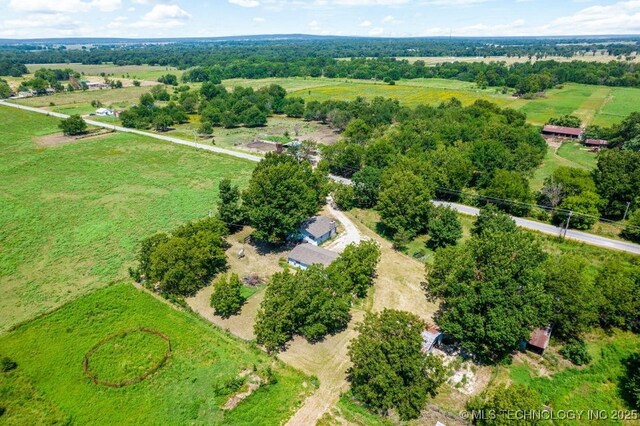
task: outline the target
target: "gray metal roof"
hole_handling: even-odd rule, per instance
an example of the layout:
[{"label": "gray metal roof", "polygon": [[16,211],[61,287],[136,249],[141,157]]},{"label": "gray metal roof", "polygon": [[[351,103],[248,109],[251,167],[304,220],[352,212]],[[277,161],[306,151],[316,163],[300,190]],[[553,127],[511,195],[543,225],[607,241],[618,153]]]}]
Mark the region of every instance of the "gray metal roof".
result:
[{"label": "gray metal roof", "polygon": [[305,243],[297,246],[290,252],[288,258],[304,265],[321,264],[328,267],[339,255],[332,251],[311,244]]},{"label": "gray metal roof", "polygon": [[299,230],[307,233],[315,238],[318,238],[328,233],[336,228],[336,223],[331,219],[325,216],[315,216],[305,221],[300,228]]}]

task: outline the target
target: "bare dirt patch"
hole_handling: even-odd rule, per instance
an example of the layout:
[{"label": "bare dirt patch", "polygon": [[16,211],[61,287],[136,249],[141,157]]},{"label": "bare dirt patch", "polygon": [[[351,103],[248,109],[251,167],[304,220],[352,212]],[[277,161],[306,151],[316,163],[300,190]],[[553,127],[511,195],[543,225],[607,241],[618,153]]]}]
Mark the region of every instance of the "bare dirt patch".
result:
[{"label": "bare dirt patch", "polygon": [[[280,258],[286,256],[286,252],[267,251],[262,247],[256,246],[248,242],[248,238],[253,230],[247,227],[226,239],[231,246],[226,250],[230,273],[237,273],[239,277],[256,277],[266,282],[274,273],[283,270],[279,265]],[[189,306],[201,316],[238,337],[247,340],[251,340],[255,338],[253,327],[259,308],[264,296],[264,289],[260,290],[250,297],[241,310],[240,314],[226,319],[219,316],[214,315],[210,302],[213,286],[208,286],[200,290],[195,296],[185,299]],[[243,257],[237,256],[242,249]]]},{"label": "bare dirt patch", "polygon": [[114,133],[107,129],[94,131],[83,135],[74,136],[70,136],[60,133],[56,133],[34,138],[35,144],[40,147],[52,147],[75,143],[92,140]]}]

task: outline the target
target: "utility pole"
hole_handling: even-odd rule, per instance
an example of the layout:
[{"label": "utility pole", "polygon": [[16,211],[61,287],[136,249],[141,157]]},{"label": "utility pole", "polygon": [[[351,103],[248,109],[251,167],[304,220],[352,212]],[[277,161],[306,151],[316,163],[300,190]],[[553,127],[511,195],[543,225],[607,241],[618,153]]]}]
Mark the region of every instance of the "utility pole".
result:
[{"label": "utility pole", "polygon": [[566,236],[566,234],[569,227],[571,218],[573,214],[573,211],[570,211],[569,215],[567,219],[566,225],[564,230],[563,237],[564,239]]},{"label": "utility pole", "polygon": [[626,205],[626,209],[622,220],[625,221],[630,207],[630,203],[632,202],[628,201]]}]

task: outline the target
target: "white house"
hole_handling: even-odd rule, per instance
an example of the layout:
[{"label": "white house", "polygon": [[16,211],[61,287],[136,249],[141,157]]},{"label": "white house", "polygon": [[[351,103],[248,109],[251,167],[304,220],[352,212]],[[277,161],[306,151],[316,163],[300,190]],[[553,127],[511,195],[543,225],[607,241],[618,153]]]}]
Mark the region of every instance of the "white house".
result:
[{"label": "white house", "polygon": [[115,113],[111,110],[106,108],[98,108],[95,113],[98,116],[113,116],[114,114]]},{"label": "white house", "polygon": [[293,266],[301,269],[305,269],[314,264],[319,264],[328,267],[339,255],[335,252],[307,243],[303,243],[295,247],[290,253],[288,257],[288,263]]},{"label": "white house", "polygon": [[299,238],[313,245],[319,245],[325,241],[335,236],[336,232],[337,226],[335,221],[325,216],[316,216],[305,221],[298,230],[299,232]]}]

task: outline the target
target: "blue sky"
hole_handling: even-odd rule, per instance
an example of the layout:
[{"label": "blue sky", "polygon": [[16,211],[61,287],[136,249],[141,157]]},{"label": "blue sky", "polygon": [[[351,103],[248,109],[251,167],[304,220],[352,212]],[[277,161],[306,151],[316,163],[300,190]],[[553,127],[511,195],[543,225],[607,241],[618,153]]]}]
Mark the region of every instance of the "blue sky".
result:
[{"label": "blue sky", "polygon": [[11,38],[78,36],[107,37],[154,37],[211,36],[296,33],[330,35],[389,36],[476,36],[606,34],[640,34],[640,0],[615,1],[591,0],[330,0],[33,0],[0,0],[0,37]]}]

